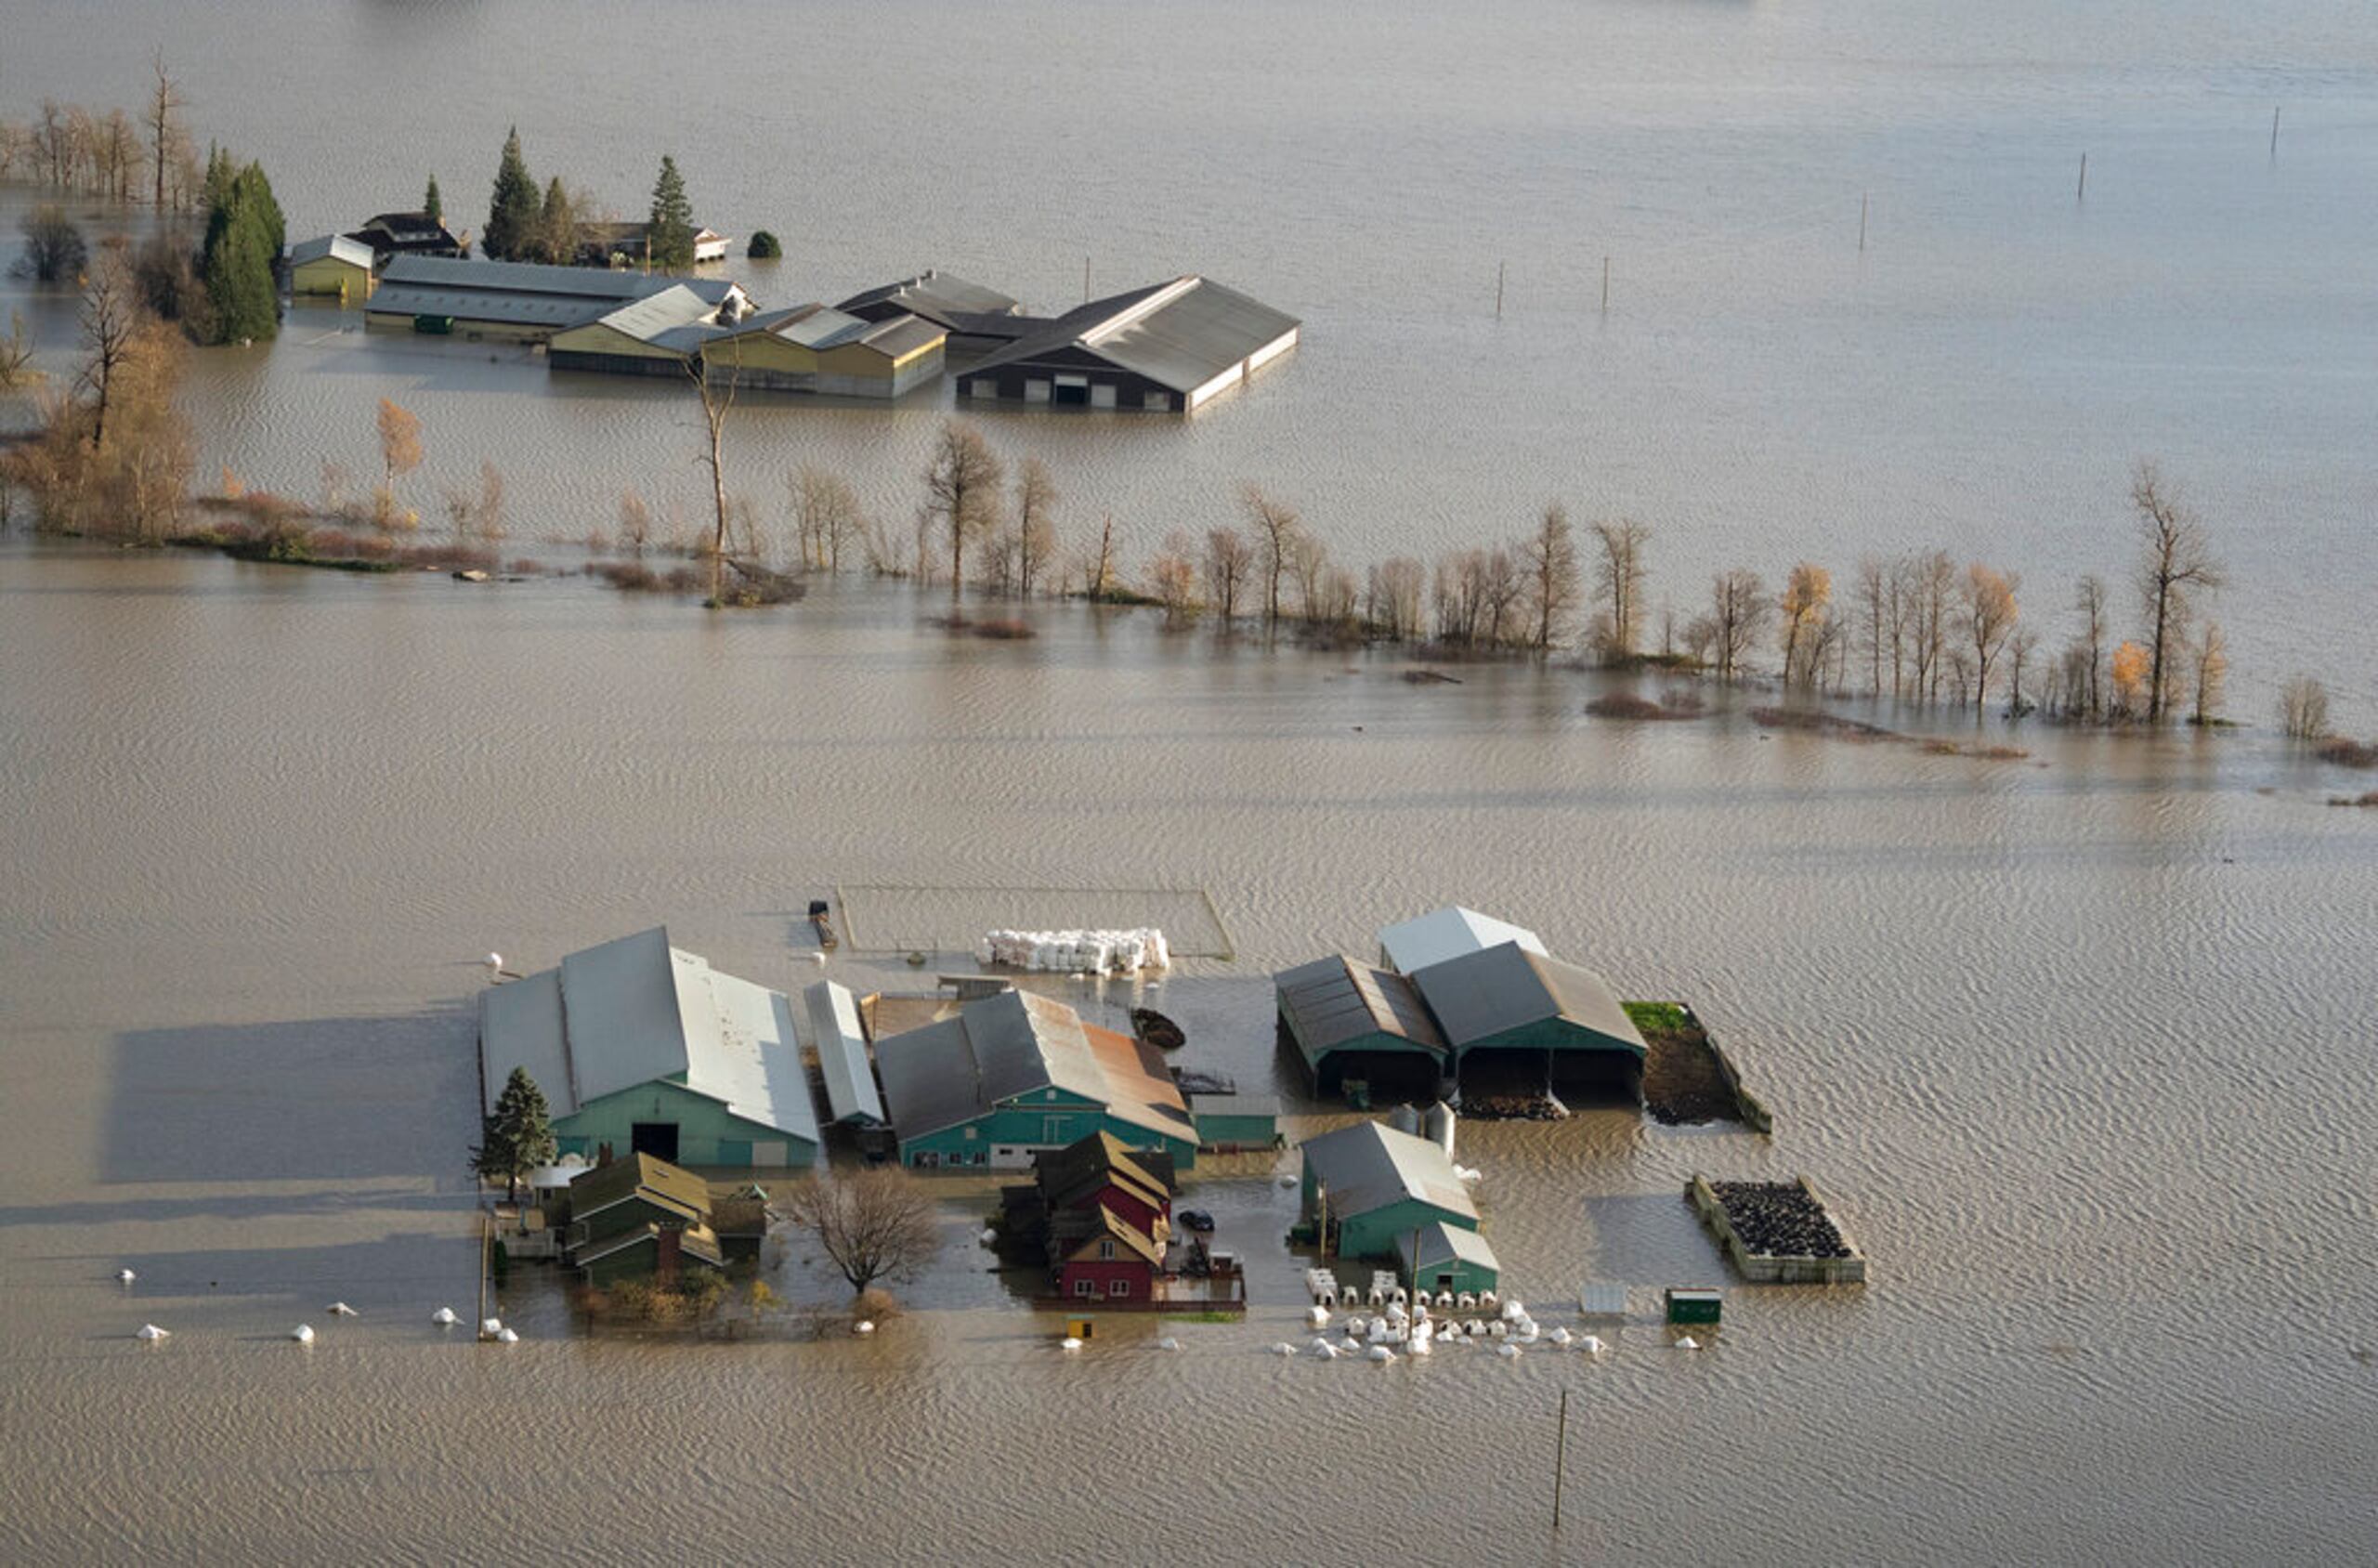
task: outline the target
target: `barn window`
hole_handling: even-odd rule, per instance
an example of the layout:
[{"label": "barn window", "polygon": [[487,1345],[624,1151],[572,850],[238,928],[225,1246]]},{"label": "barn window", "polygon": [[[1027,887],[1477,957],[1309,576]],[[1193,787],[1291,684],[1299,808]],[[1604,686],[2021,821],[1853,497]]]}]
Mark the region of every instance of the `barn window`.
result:
[{"label": "barn window", "polygon": [[1131,1292],[1129,1279],[1117,1278],[1108,1282],[1108,1296],[1117,1298],[1128,1297]]},{"label": "barn window", "polygon": [[1078,1297],[1088,1298],[1093,1296],[1096,1290],[1096,1282],[1087,1277],[1075,1280],[1075,1294]]}]

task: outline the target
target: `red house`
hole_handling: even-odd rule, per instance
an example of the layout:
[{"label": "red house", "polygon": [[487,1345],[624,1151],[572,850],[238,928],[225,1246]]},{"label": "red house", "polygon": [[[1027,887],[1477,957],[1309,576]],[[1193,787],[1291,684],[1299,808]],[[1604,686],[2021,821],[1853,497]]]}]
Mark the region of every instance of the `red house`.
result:
[{"label": "red house", "polygon": [[1101,1132],[1036,1156],[1034,1183],[1009,1189],[1004,1197],[1012,1232],[1020,1240],[1040,1240],[1059,1295],[1069,1301],[1145,1302],[1153,1296],[1171,1237],[1171,1202],[1178,1189],[1169,1156],[1129,1150],[1112,1135]]}]

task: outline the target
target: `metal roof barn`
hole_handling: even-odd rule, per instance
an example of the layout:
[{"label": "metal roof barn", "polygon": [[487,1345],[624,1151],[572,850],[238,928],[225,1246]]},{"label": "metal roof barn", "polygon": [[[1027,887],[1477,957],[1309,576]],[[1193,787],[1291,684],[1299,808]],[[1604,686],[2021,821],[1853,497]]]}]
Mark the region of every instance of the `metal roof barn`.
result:
[{"label": "metal roof barn", "polygon": [[853,995],[844,986],[821,980],[805,987],[803,998],[807,1029],[818,1057],[831,1115],[836,1122],[880,1126],[889,1122],[869,1061],[867,1043]]},{"label": "metal roof barn", "polygon": [[1326,1186],[1330,1215],[1337,1220],[1352,1219],[1409,1199],[1475,1223],[1479,1213],[1442,1148],[1428,1140],[1366,1121],[1308,1140],[1301,1147],[1307,1177]]},{"label": "metal roof barn", "polygon": [[1424,967],[1409,976],[1457,1055],[1473,1049],[1499,1043],[1532,1026],[1558,1021],[1570,1026],[1574,1037],[1562,1042],[1582,1049],[1625,1050],[1640,1059],[1648,1050],[1644,1039],[1603,980],[1589,972],[1526,950],[1514,941]]},{"label": "metal roof barn", "polygon": [[1383,962],[1407,975],[1430,965],[1514,941],[1526,951],[1542,956],[1549,955],[1535,932],[1462,907],[1451,906],[1386,927],[1378,934]]}]

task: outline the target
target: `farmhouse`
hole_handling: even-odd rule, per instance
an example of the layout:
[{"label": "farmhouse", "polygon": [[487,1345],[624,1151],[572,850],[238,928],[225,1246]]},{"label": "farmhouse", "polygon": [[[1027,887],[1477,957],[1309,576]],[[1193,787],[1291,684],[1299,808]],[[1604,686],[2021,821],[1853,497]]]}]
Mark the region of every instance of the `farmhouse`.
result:
[{"label": "farmhouse", "polygon": [[1244,383],[1256,370],[1297,345],[1300,321],[1244,294],[1193,274],[1083,305],[1052,320],[1027,324],[1032,329],[957,376],[960,399],[1186,413]]},{"label": "farmhouse", "polygon": [[1170,1235],[1171,1200],[1177,1190],[1169,1159],[1162,1154],[1131,1152],[1111,1134],[1101,1132],[1034,1157],[1034,1183],[1003,1191],[1002,1201],[1012,1240],[1020,1247],[1043,1252],[1058,1296],[1081,1301],[1146,1302],[1158,1294]]},{"label": "farmhouse", "polygon": [[1083,1023],[1073,1009],[1049,998],[1011,990],[965,1002],[950,1018],[876,1040],[876,1064],[903,1164],[919,1169],[1021,1169],[1040,1151],[1059,1149],[1096,1131],[1111,1133],[1125,1148],[1168,1153],[1177,1169],[1193,1165],[1197,1140],[1194,1123],[1156,1050],[1128,1036]]},{"label": "farmhouse", "polygon": [[670,946],[665,929],[657,928],[570,955],[557,967],[485,991],[481,998],[480,1051],[484,1103],[490,1112],[512,1069],[522,1066],[546,1095],[560,1152],[599,1158],[606,1150],[699,1166],[777,1168],[809,1166],[816,1158],[820,1130],[797,1045],[790,1000],[781,994],[712,970],[705,960]]},{"label": "farmhouse", "polygon": [[385,267],[394,256],[464,257],[467,249],[467,237],[458,237],[448,229],[443,221],[424,211],[381,213],[344,237],[371,247],[376,267]]},{"label": "farmhouse", "polygon": [[563,1236],[568,1261],[586,1284],[602,1286],[628,1277],[654,1277],[667,1287],[690,1269],[723,1270],[725,1259],[712,1223],[712,1205],[707,1183],[690,1172],[647,1155],[637,1154],[577,1176],[568,1184],[569,1221]]},{"label": "farmhouse", "polygon": [[[581,263],[592,267],[643,266],[649,253],[649,223],[646,221],[583,222],[576,226]],[[693,261],[698,265],[725,260],[730,239],[706,227],[698,227],[693,241]]]}]

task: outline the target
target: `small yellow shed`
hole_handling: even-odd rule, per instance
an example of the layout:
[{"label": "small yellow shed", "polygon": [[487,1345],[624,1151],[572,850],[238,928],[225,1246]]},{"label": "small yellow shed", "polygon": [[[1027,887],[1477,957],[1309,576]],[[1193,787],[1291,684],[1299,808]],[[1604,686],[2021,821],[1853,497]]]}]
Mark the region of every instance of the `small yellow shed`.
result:
[{"label": "small yellow shed", "polygon": [[301,242],[290,249],[291,293],[294,296],[323,296],[359,303],[369,298],[373,288],[373,252],[370,246],[344,236],[333,235]]}]

